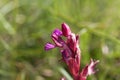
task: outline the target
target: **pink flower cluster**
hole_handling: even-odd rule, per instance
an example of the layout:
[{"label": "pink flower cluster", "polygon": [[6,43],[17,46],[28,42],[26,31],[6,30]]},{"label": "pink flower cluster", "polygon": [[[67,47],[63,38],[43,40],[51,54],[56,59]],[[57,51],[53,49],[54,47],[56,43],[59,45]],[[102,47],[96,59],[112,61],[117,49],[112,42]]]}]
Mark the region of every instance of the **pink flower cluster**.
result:
[{"label": "pink flower cluster", "polygon": [[[52,40],[53,40],[54,44],[50,43],[47,43],[45,46],[45,50],[50,50],[57,47],[59,48],[62,56],[62,60],[66,63],[72,76],[74,80],[86,80],[88,75],[94,74],[96,71],[94,69],[96,65],[99,61],[100,60],[94,61],[91,59],[90,63],[87,65],[86,65],[85,69],[84,67],[80,73],[80,66],[81,56],[81,52],[79,46],[79,36],[74,34],[74,33],[71,32],[70,28],[67,24],[63,23],[61,26],[62,28],[61,30],[57,29],[54,30],[51,36]],[[67,38],[64,41],[63,37]],[[61,80],[65,80],[63,77]]]}]

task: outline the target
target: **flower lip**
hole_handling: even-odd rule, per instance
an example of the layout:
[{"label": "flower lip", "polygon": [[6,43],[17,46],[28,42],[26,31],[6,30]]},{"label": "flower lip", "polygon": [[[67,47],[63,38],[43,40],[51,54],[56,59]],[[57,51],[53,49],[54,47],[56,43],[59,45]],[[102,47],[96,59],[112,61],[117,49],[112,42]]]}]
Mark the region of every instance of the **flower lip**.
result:
[{"label": "flower lip", "polygon": [[50,43],[46,43],[45,47],[43,48],[47,51],[50,50],[56,47],[56,46]]}]

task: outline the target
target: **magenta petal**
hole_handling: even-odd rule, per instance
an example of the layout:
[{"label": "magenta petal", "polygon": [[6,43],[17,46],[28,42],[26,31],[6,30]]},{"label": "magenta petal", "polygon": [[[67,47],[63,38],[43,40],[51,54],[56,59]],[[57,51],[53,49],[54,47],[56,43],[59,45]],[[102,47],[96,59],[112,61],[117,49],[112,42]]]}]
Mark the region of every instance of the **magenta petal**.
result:
[{"label": "magenta petal", "polygon": [[71,31],[68,25],[64,23],[62,25],[62,32],[65,37],[69,36],[71,33]]},{"label": "magenta petal", "polygon": [[71,54],[68,50],[64,49],[66,50],[61,50],[62,56],[62,57],[67,64],[68,60],[71,58]]},{"label": "magenta petal", "polygon": [[62,35],[62,31],[58,29],[55,29],[53,32],[53,34],[57,36],[61,36]]},{"label": "magenta petal", "polygon": [[60,29],[55,29],[52,34],[52,36],[51,34],[52,39],[56,45],[56,46],[61,47],[62,45],[63,39],[62,41],[61,34],[62,36],[62,31],[58,30]]},{"label": "magenta petal", "polygon": [[45,48],[46,51],[50,50],[56,47],[54,46],[56,45],[54,45],[50,43],[46,43]]},{"label": "magenta petal", "polygon": [[56,45],[56,46],[61,47],[62,47],[62,39],[61,38],[55,39],[57,38],[52,37],[52,39]]},{"label": "magenta petal", "polygon": [[88,75],[88,65],[83,69],[82,70],[80,77],[82,78],[82,77],[86,78]]},{"label": "magenta petal", "polygon": [[79,44],[79,35],[76,35],[76,43]]},{"label": "magenta petal", "polygon": [[62,33],[59,29],[55,29],[52,34],[51,36],[53,36],[51,37],[57,40],[59,39],[62,34]]},{"label": "magenta petal", "polygon": [[68,45],[73,51],[74,52],[75,52],[76,46],[78,42],[78,40],[76,43],[76,37],[74,33],[70,33],[72,34],[69,36],[68,35],[67,41]]}]

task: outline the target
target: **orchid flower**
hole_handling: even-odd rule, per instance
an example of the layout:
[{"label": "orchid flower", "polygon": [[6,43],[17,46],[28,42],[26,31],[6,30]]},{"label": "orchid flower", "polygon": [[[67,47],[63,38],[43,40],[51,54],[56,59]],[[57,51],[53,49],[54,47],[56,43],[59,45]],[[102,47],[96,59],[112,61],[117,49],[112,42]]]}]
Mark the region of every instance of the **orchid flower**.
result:
[{"label": "orchid flower", "polygon": [[[81,51],[79,47],[79,36],[74,33],[72,33],[69,26],[65,23],[64,22],[61,26],[62,29],[61,30],[57,29],[55,29],[51,35],[52,41],[53,39],[54,44],[50,43],[51,42],[46,43],[45,48],[46,51],[50,50],[57,47],[59,48],[62,56],[62,60],[66,63],[71,74],[74,80],[86,80],[88,75],[94,74],[96,71],[94,69],[96,65],[99,61],[100,60],[95,61],[94,62],[92,58],[90,62],[88,65],[86,65],[85,69],[84,67],[80,73],[80,67],[81,55]],[[65,41],[62,37],[65,37],[66,39]],[[63,77],[61,80],[65,80]]]}]

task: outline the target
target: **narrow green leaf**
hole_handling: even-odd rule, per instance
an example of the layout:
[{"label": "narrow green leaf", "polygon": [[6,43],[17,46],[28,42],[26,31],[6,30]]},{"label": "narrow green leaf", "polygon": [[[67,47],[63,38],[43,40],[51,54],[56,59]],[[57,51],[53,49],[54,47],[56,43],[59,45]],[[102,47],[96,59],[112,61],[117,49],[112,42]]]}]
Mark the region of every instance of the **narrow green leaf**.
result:
[{"label": "narrow green leaf", "polygon": [[58,68],[61,73],[65,76],[66,79],[67,77],[67,80],[74,80],[72,78],[66,70],[62,68]]},{"label": "narrow green leaf", "polygon": [[4,15],[3,16],[0,12],[0,21],[3,25],[3,27],[7,30],[9,34],[14,35],[16,33],[15,30],[11,25],[5,18]]}]

